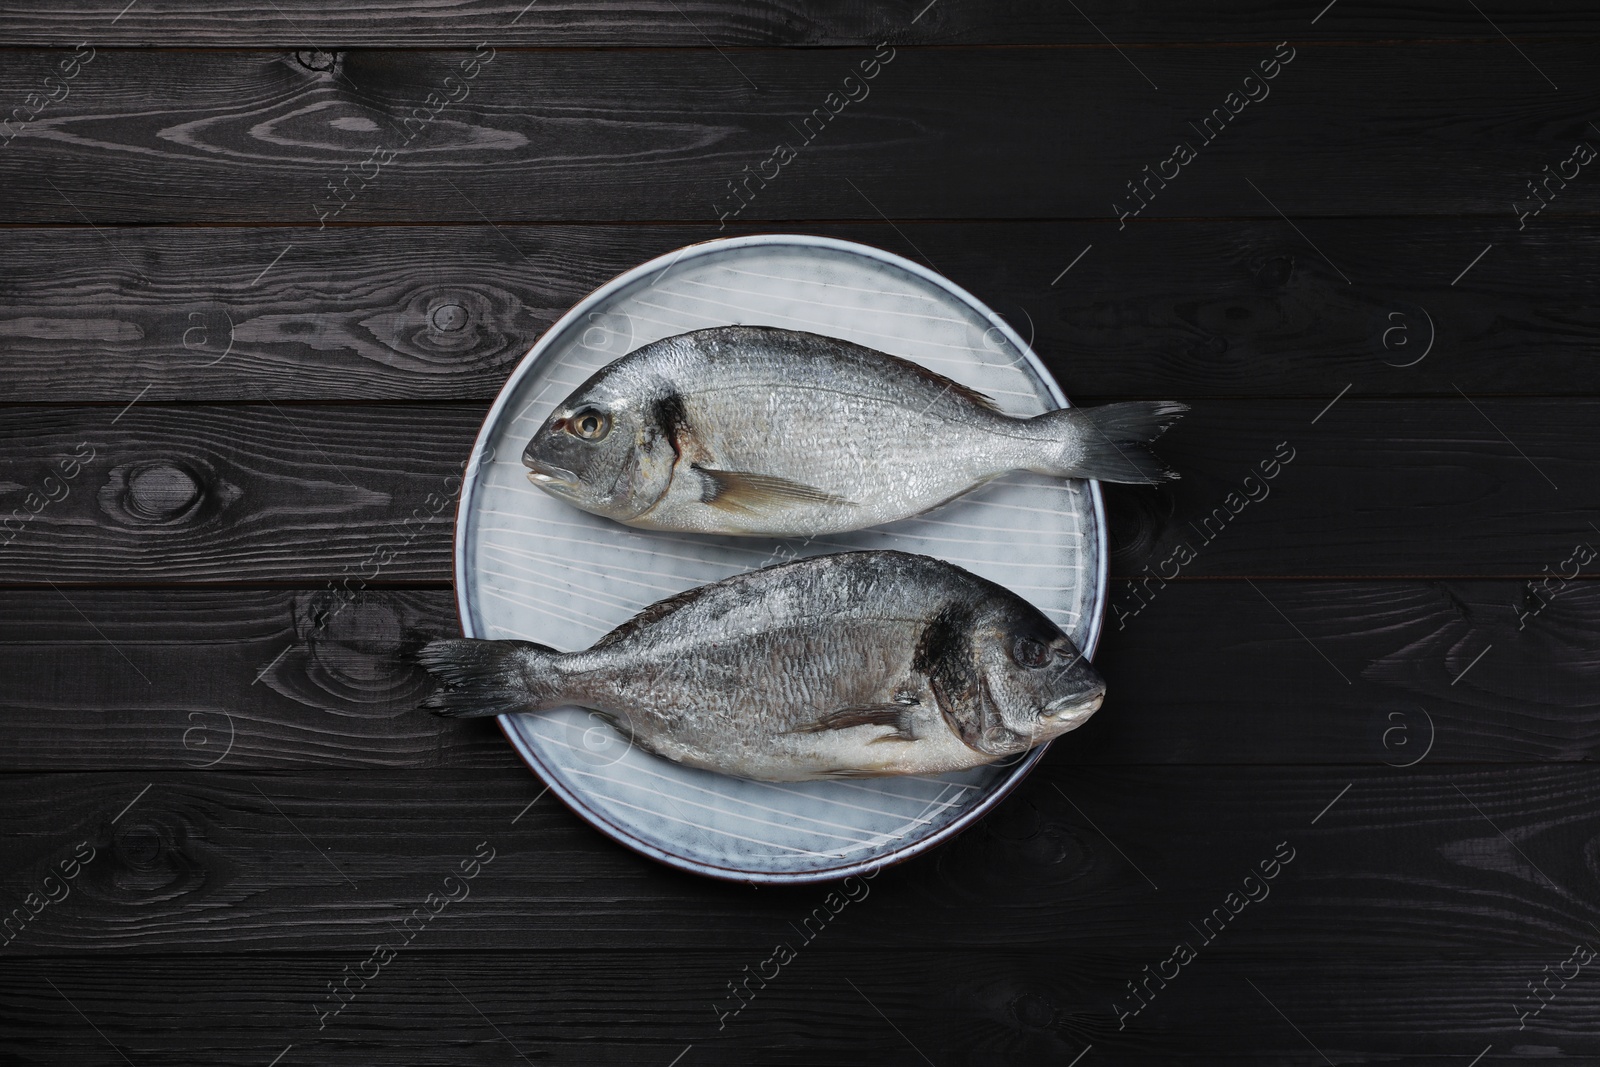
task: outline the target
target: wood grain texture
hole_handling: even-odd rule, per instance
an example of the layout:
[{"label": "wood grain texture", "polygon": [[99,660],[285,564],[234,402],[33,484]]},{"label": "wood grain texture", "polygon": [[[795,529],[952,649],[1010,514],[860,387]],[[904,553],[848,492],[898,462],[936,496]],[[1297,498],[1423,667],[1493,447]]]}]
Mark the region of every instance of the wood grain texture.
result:
[{"label": "wood grain texture", "polygon": [[0,230],[0,339],[7,356],[0,374],[8,401],[58,402],[71,398],[123,404],[149,385],[143,400],[492,399],[512,366],[565,308],[607,278],[621,258],[649,246],[624,232],[592,237],[582,228],[547,234],[536,228],[519,228],[514,244],[490,227],[304,230],[188,228]]},{"label": "wood grain texture", "polygon": [[[131,404],[115,408],[13,410],[3,427],[11,461],[1,502],[10,516],[5,550],[12,581],[31,571],[40,582],[300,579],[312,574],[337,585],[412,579],[448,580],[455,493],[484,411],[482,405],[290,407],[270,403],[235,407]],[[86,457],[75,477],[65,477],[72,457]]]},{"label": "wood grain texture", "polygon": [[[1585,40],[1546,41],[1538,52],[1560,93],[1504,41],[1350,47],[1303,44],[1260,93],[1208,141],[1197,127],[1274,54],[1273,46],[1189,47],[1141,52],[1143,76],[1115,49],[904,49],[844,99],[845,81],[876,53],[866,49],[742,51],[732,66],[714,50],[502,51],[485,65],[468,52],[345,51],[328,70],[306,68],[289,52],[103,52],[0,151],[0,178],[9,192],[0,221],[15,223],[250,221],[315,225],[342,203],[334,221],[716,220],[739,205],[730,186],[753,176],[739,222],[799,219],[1117,217],[1138,206],[1129,187],[1188,140],[1196,158],[1170,172],[1142,217],[1237,216],[1298,219],[1312,242],[1325,232],[1314,216],[1491,214],[1516,231],[1515,199],[1536,203],[1525,183],[1567,160],[1600,104],[1600,82]],[[0,54],[0,98],[26,100],[58,66],[56,51]],[[1546,193],[1553,201],[1531,225],[1600,210],[1600,182],[1581,173]],[[780,142],[792,142],[797,157],[761,168]]]},{"label": "wood grain texture", "polygon": [[[1145,593],[1144,605],[1124,583],[1113,584],[1113,607],[1096,661],[1111,690],[1105,706],[1087,725],[1053,747],[1051,759],[1077,765],[1353,764],[1362,766],[1592,760],[1600,743],[1600,660],[1589,650],[1600,646],[1600,584],[1585,581],[1558,590],[1541,611],[1524,583],[1475,581],[1297,582],[1180,581]],[[508,771],[519,763],[493,722],[440,720],[415,709],[430,684],[404,657],[431,636],[460,633],[448,591],[322,588],[302,590],[45,589],[0,591],[0,647],[7,649],[0,712],[8,744],[0,761],[2,771],[246,769],[400,768]]]},{"label": "wood grain texture", "polygon": [[[11,462],[0,492],[0,523],[9,523],[0,584],[170,582],[450,581],[454,499],[485,405],[159,405],[140,402],[127,406],[11,408],[2,431]],[[1458,397],[1453,400],[1361,400],[1345,397],[1319,416],[1330,400],[1218,400],[1202,403],[1160,441],[1160,452],[1184,477],[1160,487],[1107,487],[1113,577],[1346,576],[1543,576],[1543,567],[1558,568],[1577,542],[1597,536],[1585,476],[1600,458],[1600,443],[1589,430],[1600,415],[1600,401]],[[74,479],[60,480],[74,456],[86,457]]]},{"label": "wood grain texture", "polygon": [[[1600,139],[1600,11],[1574,0],[1242,3],[936,0],[397,0],[359,6],[302,0],[95,0],[56,6],[0,4],[0,364],[0,1016],[0,1062],[26,1064],[874,1064],[1497,1064],[1543,1057],[1600,1066],[1593,962],[1534,1016],[1534,989],[1582,943],[1600,946],[1599,583],[1574,546],[1596,544],[1598,171],[1551,180],[1539,214],[1529,184]],[[984,820],[931,854],[881,873],[830,918],[830,887],[759,889],[683,875],[618,847],[557,804],[489,722],[441,722],[413,710],[427,683],[404,653],[454,625],[449,552],[457,474],[489,401],[532,342],[592,287],[652,256],[717,235],[783,230],[834,234],[899,251],[963,284],[1029,337],[1075,403],[1172,396],[1197,408],[1160,446],[1185,477],[1156,491],[1108,487],[1113,583],[1099,655],[1111,700]],[[1297,50],[1270,89],[1208,144],[1194,130],[1284,40]],[[328,1026],[329,984],[364,971],[379,944],[399,953]],[[735,1017],[730,984],[759,969],[782,941],[798,956]],[[865,58],[893,47],[865,96],[819,122]],[[1199,152],[1164,184],[1132,191],[1183,139]],[[493,848],[468,896],[439,909],[469,856]],[[1245,880],[1288,847],[1295,856],[1268,884]],[[1182,942],[1198,954],[1176,977],[1157,978]],[[96,849],[58,901],[63,861]],[[799,151],[771,177],[779,141]]]},{"label": "wood grain texture", "polygon": [[1352,400],[1349,396],[1278,402],[1207,401],[1197,406],[1157,443],[1159,451],[1183,476],[1154,489],[1106,485],[1112,576],[1129,578],[1258,576],[1546,576],[1572,555],[1575,544],[1595,539],[1594,498],[1586,488],[1586,473],[1600,442],[1589,430],[1600,411],[1584,399],[1507,400],[1458,394],[1455,400]]},{"label": "wood grain texture", "polygon": [[[867,898],[828,921],[826,932],[855,954],[914,949],[1048,946],[1054,953],[1111,952],[1160,960],[1179,939],[1211,937],[1206,949],[1311,959],[1359,954],[1565,955],[1575,939],[1590,939],[1600,837],[1600,771],[1592,766],[1493,768],[1090,768],[1048,759],[990,817],[932,853],[879,873]],[[402,921],[432,893],[456,897],[414,940],[430,950],[725,951],[758,961],[826,897],[829,887],[759,888],[689,876],[633,854],[595,832],[546,795],[531,772],[509,767],[467,775],[451,770],[306,776],[192,772],[0,776],[0,821],[10,842],[5,911],[26,905],[59,858],[95,849],[60,902],[41,906],[4,948],[13,962],[83,952],[295,951],[366,956],[377,939],[406,936]],[[1277,854],[1287,860],[1253,902],[1205,928],[1201,922]],[[483,844],[493,859],[466,891],[446,882]]]},{"label": "wood grain texture", "polygon": [[355,581],[348,590],[338,586],[293,591],[227,590],[52,590],[0,593],[0,645],[16,654],[7,670],[0,703],[9,739],[5,770],[39,766],[186,768],[306,767],[488,767],[503,770],[517,762],[497,729],[456,729],[415,709],[430,686],[421,671],[400,658],[434,635],[459,632],[449,592],[367,588]]},{"label": "wood grain texture", "polygon": [[[1324,224],[1313,247],[1281,220],[1150,220],[1118,232],[1115,222],[814,224],[789,227],[882,247],[935,267],[1003,315],[1034,346],[1075,402],[1103,396],[1332,396],[1349,384],[1356,396],[1562,393],[1600,394],[1600,313],[1582,293],[1600,288],[1599,223],[1574,219],[1516,234],[1508,219],[1350,219]],[[125,402],[148,385],[142,401],[492,399],[515,363],[565,310],[616,274],[690,243],[764,229],[756,226],[484,226],[441,227],[0,229],[0,402]],[[1496,246],[1458,285],[1450,282],[1489,243]],[[1326,251],[1355,282],[1347,285],[1317,250]]]},{"label": "wood grain texture", "polygon": [[498,44],[544,48],[702,46],[709,40],[721,46],[873,45],[881,40],[911,44],[1078,44],[1105,47],[1107,37],[1122,43],[1232,41],[1274,41],[1298,35],[1334,40],[1380,40],[1407,37],[1500,40],[1495,28],[1514,36],[1564,36],[1600,33],[1600,21],[1589,6],[1569,0],[1489,7],[1493,19],[1443,0],[1394,7],[1383,3],[1342,0],[1334,13],[1318,18],[1320,4],[1289,7],[1257,0],[1217,10],[1171,0],[1086,4],[1082,14],[1045,0],[997,5],[975,0],[876,0],[872,3],[697,0],[677,5],[643,0],[618,5],[597,0],[528,4],[523,0],[393,0],[379,9],[295,0],[201,4],[193,0],[124,10],[122,0],[97,1],[47,11],[15,2],[0,6],[8,40],[16,44],[57,45],[87,38],[97,43],[148,46],[393,47],[471,47],[486,38]]},{"label": "wood grain texture", "polygon": [[752,979],[753,1000],[719,1029],[719,1011],[737,1003],[725,986],[768,957],[709,952],[422,952],[401,954],[321,1029],[317,1007],[330,996],[325,987],[366,958],[357,952],[338,956],[225,954],[196,958],[75,956],[13,969],[0,981],[0,1021],[17,1065],[118,1062],[112,1044],[140,1065],[263,1064],[292,1045],[282,1064],[335,1063],[404,1046],[408,1065],[582,1062],[663,1067],[684,1052],[683,1064],[885,1065],[942,1064],[1067,1063],[1090,1047],[1083,1063],[1305,1064],[1331,1062],[1462,1065],[1492,1045],[1479,1066],[1523,1062],[1534,1048],[1576,1065],[1600,1063],[1600,1047],[1589,1023],[1600,999],[1582,974],[1521,1031],[1513,1008],[1526,982],[1567,955],[1504,957],[1337,956],[1296,960],[1225,952],[1196,960],[1120,1031],[1112,1003],[1131,1004],[1123,985],[1152,961],[1137,956],[1061,951],[1054,944],[1000,951],[912,950],[863,955],[822,936],[765,985]]}]

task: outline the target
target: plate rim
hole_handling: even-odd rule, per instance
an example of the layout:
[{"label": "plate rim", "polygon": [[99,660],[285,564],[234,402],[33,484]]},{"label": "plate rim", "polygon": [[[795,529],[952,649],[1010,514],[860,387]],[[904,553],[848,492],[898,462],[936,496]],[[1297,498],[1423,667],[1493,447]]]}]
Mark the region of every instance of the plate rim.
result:
[{"label": "plate rim", "polygon": [[[478,481],[478,469],[491,433],[516,389],[568,327],[617,292],[660,269],[663,278],[678,261],[750,246],[814,247],[857,255],[903,270],[943,290],[982,316],[1017,349],[1060,409],[1071,406],[1059,383],[1033,350],[997,312],[952,280],[899,254],[864,243],[816,234],[767,233],[733,236],[690,243],[646,261],[610,279],[579,300],[544,331],[505,380],[483,420],[463,475],[453,532],[453,582],[458,619],[464,636],[474,639],[466,581],[466,530]],[[993,809],[1027,777],[1053,741],[1035,747],[966,811],[935,831],[869,860],[856,860],[806,871],[774,872],[719,865],[673,853],[616,824],[563,783],[509,725],[511,714],[496,716],[496,724],[521,759],[568,808],[602,834],[644,856],[674,868],[729,882],[796,885],[830,882],[901,863],[951,839]],[[1108,531],[1099,481],[1086,479],[1095,522],[1097,554],[1093,609],[1083,652],[1092,659],[1102,632],[1108,585]]]}]

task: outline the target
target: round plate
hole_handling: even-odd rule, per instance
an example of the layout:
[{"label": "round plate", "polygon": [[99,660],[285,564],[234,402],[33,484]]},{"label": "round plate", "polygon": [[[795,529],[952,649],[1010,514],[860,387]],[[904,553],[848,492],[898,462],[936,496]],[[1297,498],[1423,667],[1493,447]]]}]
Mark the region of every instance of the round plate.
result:
[{"label": "round plate", "polygon": [[[527,441],[555,406],[597,369],[648,342],[687,331],[730,324],[767,325],[842,338],[907,358],[992,396],[1008,413],[1032,415],[1066,405],[1066,398],[1023,340],[996,314],[950,281],[908,260],[866,245],[807,235],[761,235],[695,244],[631,270],[598,289],[559,320],[520,362],[487,415],[464,482],[456,526],[455,583],[464,632],[471,637],[524,639],[567,650],[585,647],[653,601],[727,576],[803,556],[848,550],[893,548],[947,559],[1032,600],[1092,655],[1099,633],[1106,587],[1104,517],[1098,486],[1016,472],[919,518],[830,538],[784,540],[701,536],[638,530],[577,510],[529,484],[519,458]],[[600,830],[645,855],[700,874],[750,882],[807,882],[839,878],[907,858],[956,833],[998,802],[1040,758],[1042,747],[1010,762],[947,775],[798,783],[758,783],[681,766],[638,750],[590,711],[567,708],[501,717],[501,727],[520,754],[565,803]]]}]

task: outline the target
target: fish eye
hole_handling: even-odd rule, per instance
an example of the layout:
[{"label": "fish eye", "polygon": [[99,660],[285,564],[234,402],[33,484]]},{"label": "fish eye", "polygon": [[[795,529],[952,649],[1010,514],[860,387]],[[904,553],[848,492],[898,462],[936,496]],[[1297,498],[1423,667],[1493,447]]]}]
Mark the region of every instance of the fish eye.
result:
[{"label": "fish eye", "polygon": [[605,437],[611,428],[611,418],[604,412],[590,408],[575,413],[566,420],[567,431],[583,440],[597,441]]},{"label": "fish eye", "polygon": [[1035,669],[1045,666],[1051,660],[1051,652],[1047,645],[1029,636],[1023,635],[1016,637],[1012,646],[1012,657],[1020,666]]}]

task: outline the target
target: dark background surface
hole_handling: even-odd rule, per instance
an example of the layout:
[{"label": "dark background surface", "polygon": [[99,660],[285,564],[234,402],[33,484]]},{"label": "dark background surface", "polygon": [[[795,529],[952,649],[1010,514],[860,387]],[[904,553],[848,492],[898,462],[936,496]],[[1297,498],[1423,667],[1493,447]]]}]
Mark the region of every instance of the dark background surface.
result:
[{"label": "dark background surface", "polygon": [[[1600,7],[1574,2],[1105,2],[516,2],[94,1],[72,6],[0,3],[0,114],[17,115],[0,155],[0,515],[28,515],[0,534],[1,902],[14,916],[0,959],[0,1061],[22,1064],[492,1064],[1495,1063],[1550,1057],[1600,1065],[1600,961],[1575,962],[1600,941],[1600,707],[1600,566],[1577,546],[1598,544],[1600,160],[1561,185],[1538,216],[1528,184],[1600,138]],[[729,992],[827,892],[719,884],[664,868],[614,845],[545,796],[491,723],[442,723],[412,710],[427,683],[396,654],[455,625],[450,589],[451,509],[435,504],[505,375],[554,317],[611,275],[693,240],[771,230],[838,234],[928,262],[1008,317],[1078,401],[1182,397],[1196,410],[1162,445],[1185,479],[1161,490],[1109,488],[1114,581],[1100,660],[1111,698],[987,819],[935,853],[884,872],[736,1016]],[[1135,219],[1116,221],[1128,188],[1283,42],[1295,58]],[[724,230],[729,188],[886,40],[895,58]],[[495,861],[326,1025],[330,984],[355,972],[483,841]],[[1198,529],[1285,441],[1296,458],[1209,541]],[[1265,859],[1295,857],[1210,941],[1196,929]],[[492,48],[467,90],[408,141],[404,122],[466,59]],[[395,155],[325,228],[332,190],[386,148]],[[1140,1004],[1129,991],[1185,940],[1198,954]],[[1195,552],[1176,580],[1133,587],[1184,544]],[[377,546],[395,550],[374,578],[362,566]],[[94,849],[69,882],[47,876]]]}]

